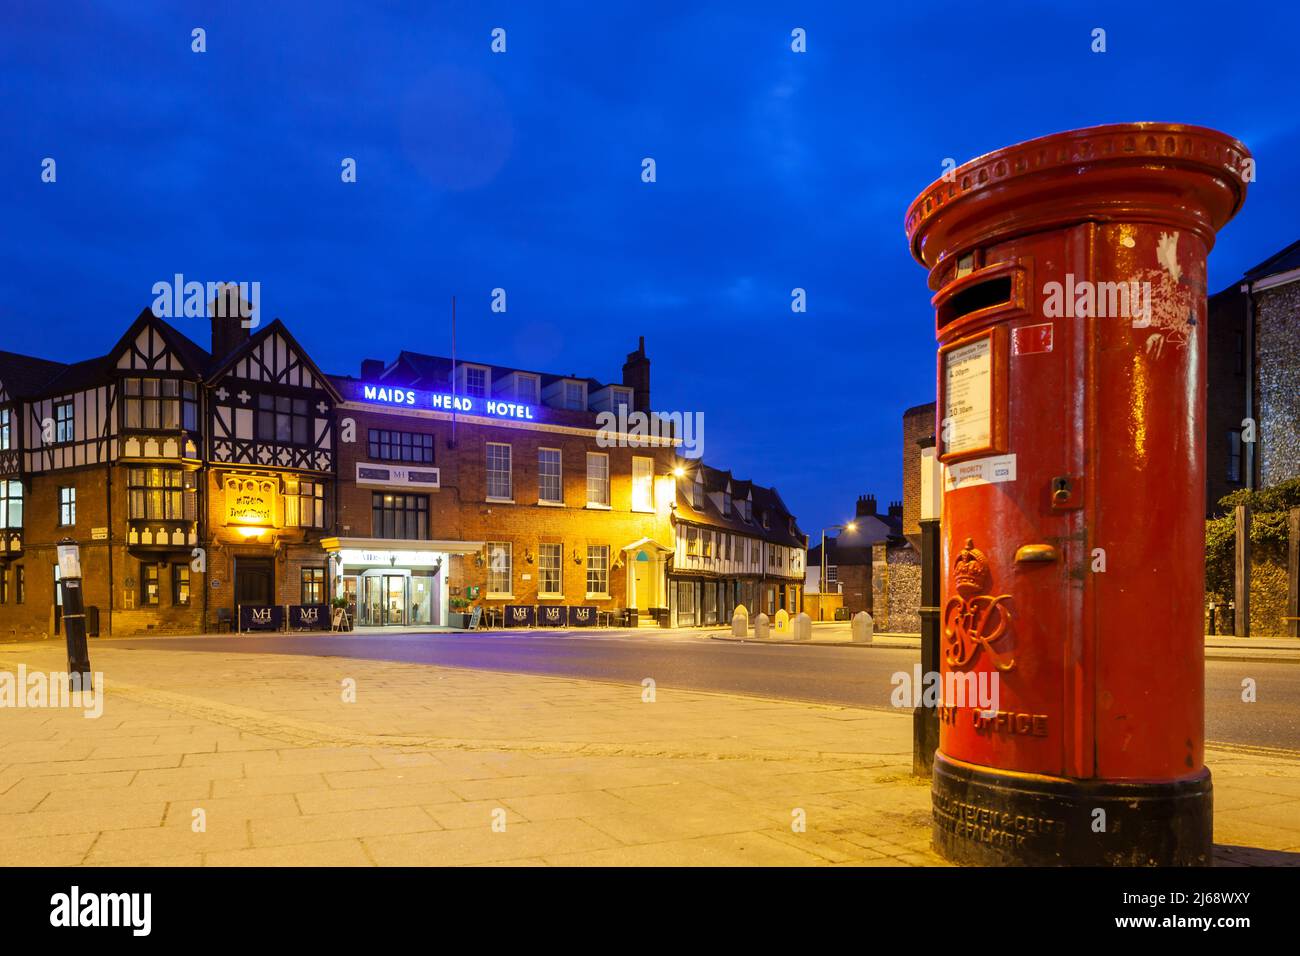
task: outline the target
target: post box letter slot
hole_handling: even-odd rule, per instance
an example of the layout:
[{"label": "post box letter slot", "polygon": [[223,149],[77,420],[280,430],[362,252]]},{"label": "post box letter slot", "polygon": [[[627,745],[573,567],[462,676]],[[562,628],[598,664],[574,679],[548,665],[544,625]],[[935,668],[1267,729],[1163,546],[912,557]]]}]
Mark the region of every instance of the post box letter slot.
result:
[{"label": "post box letter slot", "polygon": [[1013,288],[1011,275],[995,276],[970,286],[956,293],[940,306],[937,327],[942,328],[951,322],[973,312],[1011,303]]}]

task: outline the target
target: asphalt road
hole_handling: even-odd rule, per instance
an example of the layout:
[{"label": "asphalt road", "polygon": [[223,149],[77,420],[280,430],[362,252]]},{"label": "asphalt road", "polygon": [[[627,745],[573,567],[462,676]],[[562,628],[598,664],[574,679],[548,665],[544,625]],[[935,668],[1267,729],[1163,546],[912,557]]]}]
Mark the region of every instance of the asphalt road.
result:
[{"label": "asphalt road", "polygon": [[[92,642],[92,656],[95,645],[156,650],[188,650],[344,657],[432,664],[478,669],[594,679],[635,684],[650,676],[660,688],[676,687],[891,710],[892,674],[911,670],[920,653],[912,648],[765,645],[717,641],[699,636],[681,637],[551,632],[540,634],[456,633],[386,635],[226,636],[132,639]],[[1300,752],[1300,664],[1208,660],[1206,667],[1207,710],[1206,727],[1208,741]],[[1243,678],[1256,681],[1257,702],[1246,704],[1241,699]]]}]

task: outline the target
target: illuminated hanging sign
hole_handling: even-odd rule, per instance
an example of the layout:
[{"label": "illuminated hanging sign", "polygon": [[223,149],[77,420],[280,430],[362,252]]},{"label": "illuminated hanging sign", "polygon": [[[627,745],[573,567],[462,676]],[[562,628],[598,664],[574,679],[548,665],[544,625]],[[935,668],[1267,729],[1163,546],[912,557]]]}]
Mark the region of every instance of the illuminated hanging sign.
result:
[{"label": "illuminated hanging sign", "polygon": [[256,478],[228,477],[224,483],[227,525],[268,527],[275,525],[276,507],[278,496],[278,483],[272,479]]},{"label": "illuminated hanging sign", "polygon": [[361,384],[353,392],[359,401],[398,407],[427,408],[443,411],[482,415],[490,417],[531,421],[537,420],[534,406],[496,399],[488,399],[394,387]]}]

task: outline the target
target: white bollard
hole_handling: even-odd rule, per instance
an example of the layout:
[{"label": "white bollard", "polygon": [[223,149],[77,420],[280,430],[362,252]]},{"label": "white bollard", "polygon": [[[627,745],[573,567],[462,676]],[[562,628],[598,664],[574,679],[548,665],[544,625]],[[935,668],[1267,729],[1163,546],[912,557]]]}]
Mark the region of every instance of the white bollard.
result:
[{"label": "white bollard", "polygon": [[865,611],[860,611],[852,618],[851,627],[852,643],[871,643],[873,635],[873,618]]},{"label": "white bollard", "polygon": [[783,608],[777,610],[774,620],[774,628],[778,637],[784,638],[789,636],[789,629],[790,618],[788,612]]},{"label": "white bollard", "polygon": [[758,640],[763,640],[769,638],[769,620],[766,614],[761,613],[754,619],[754,638]]},{"label": "white bollard", "polygon": [[748,634],[748,613],[746,608],[742,605],[738,605],[735,610],[732,619],[732,637],[746,638]]},{"label": "white bollard", "polygon": [[811,641],[812,631],[811,625],[812,623],[811,617],[805,612],[801,612],[795,617],[792,627],[792,636],[795,641]]}]

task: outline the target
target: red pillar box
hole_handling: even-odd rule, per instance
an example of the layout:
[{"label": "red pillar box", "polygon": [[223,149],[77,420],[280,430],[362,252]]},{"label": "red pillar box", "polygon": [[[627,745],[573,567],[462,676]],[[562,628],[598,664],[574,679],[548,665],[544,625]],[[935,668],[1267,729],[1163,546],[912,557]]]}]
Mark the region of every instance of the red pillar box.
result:
[{"label": "red pillar box", "polygon": [[1022,143],[970,161],[924,191],[907,212],[911,252],[929,271],[939,341],[937,449],[944,465],[941,669],[945,686],[932,790],[936,849],[953,861],[984,864],[1206,864],[1210,860],[1212,817],[1211,777],[1203,762],[1203,595],[1206,257],[1217,232],[1242,206],[1248,153],[1238,141],[1206,128],[1143,122],[1083,129]]}]

